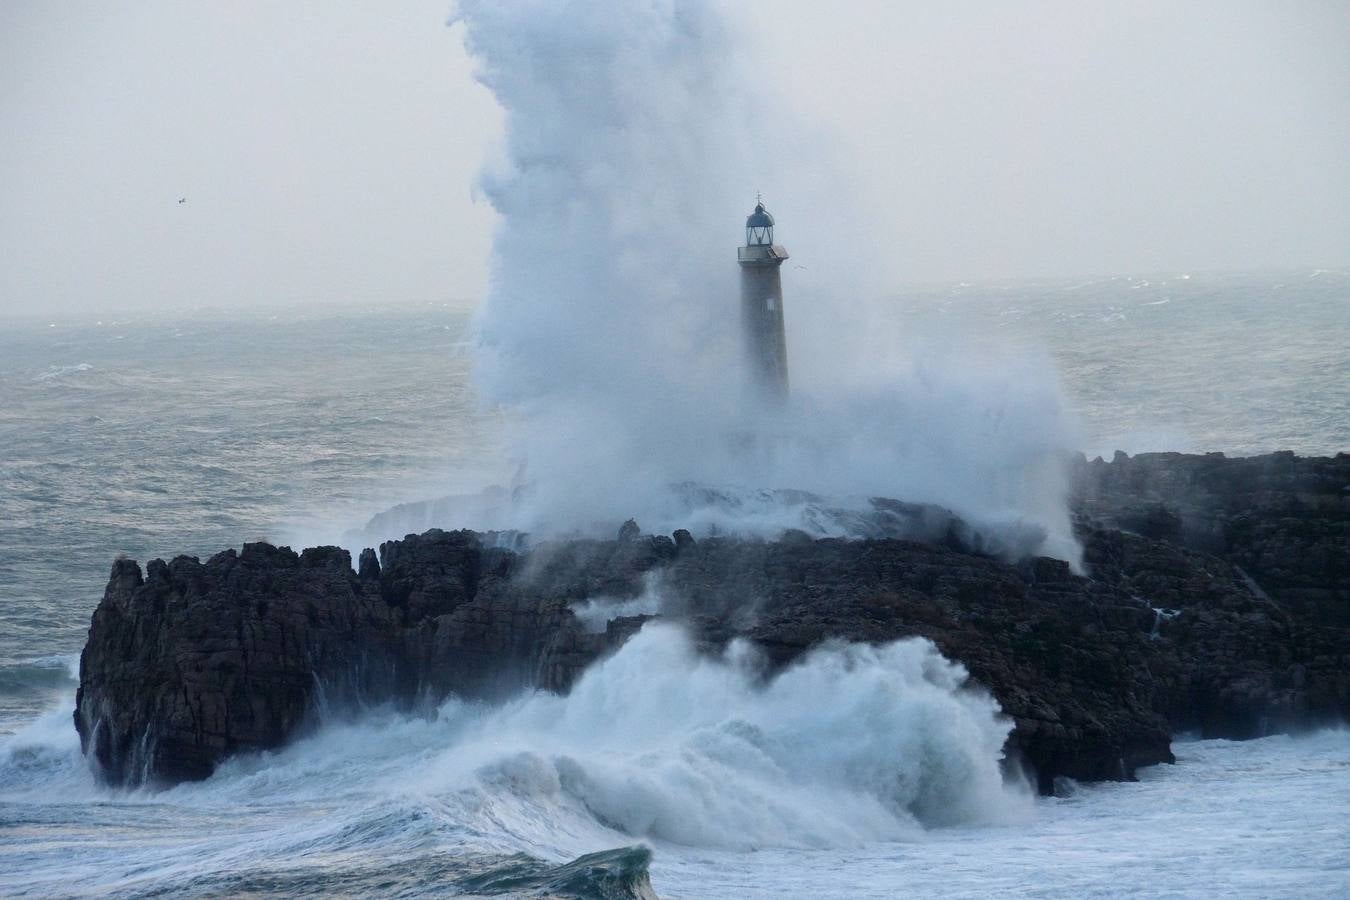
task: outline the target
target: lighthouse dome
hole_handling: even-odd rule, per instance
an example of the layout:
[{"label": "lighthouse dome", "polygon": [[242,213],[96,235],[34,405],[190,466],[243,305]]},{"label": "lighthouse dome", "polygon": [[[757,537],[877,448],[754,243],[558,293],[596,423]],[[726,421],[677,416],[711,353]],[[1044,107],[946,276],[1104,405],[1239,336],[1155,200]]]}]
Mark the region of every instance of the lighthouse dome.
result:
[{"label": "lighthouse dome", "polygon": [[767,211],[760,201],[746,221],[746,246],[767,246],[773,244],[773,234],[774,218]]},{"label": "lighthouse dome", "polygon": [[747,219],[746,228],[761,228],[772,227],[774,224],[774,220],[771,214],[767,211],[762,203],[758,203],[751,215]]}]

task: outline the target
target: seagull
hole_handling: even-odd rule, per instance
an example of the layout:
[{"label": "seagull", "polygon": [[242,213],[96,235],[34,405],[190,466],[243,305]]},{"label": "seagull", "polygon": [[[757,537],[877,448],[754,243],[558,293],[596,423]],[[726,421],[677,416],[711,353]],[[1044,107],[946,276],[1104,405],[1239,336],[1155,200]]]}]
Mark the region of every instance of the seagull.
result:
[{"label": "seagull", "polygon": [[181,205],[186,203],[186,198],[184,197],[180,197],[177,202]]},{"label": "seagull", "polygon": [[806,267],[802,265],[795,265],[794,268],[796,269],[807,270],[807,267]]}]

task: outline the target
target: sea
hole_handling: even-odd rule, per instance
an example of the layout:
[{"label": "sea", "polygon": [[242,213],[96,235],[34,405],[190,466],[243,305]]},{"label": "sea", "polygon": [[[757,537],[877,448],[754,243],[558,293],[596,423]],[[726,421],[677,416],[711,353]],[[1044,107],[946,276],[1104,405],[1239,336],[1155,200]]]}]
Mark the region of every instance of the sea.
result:
[{"label": "sea", "polygon": [[[767,686],[747,675],[749,648],[719,660],[698,659],[671,629],[647,629],[564,698],[532,693],[493,708],[453,700],[415,717],[375,708],[336,715],[314,734],[278,752],[231,760],[207,781],[161,790],[116,790],[99,785],[81,755],[71,717],[80,650],[113,559],[203,555],[258,539],[299,546],[331,541],[391,506],[477,488],[504,472],[505,413],[481,405],[473,389],[472,317],[460,305],[438,303],[20,317],[0,309],[0,896],[615,896],[600,872],[649,871],[660,897],[1341,897],[1350,896],[1350,731],[1338,729],[1240,742],[1179,739],[1176,764],[1142,770],[1138,783],[1062,786],[1055,798],[1034,797],[1018,779],[998,774],[998,747],[1007,729],[990,700],[932,682],[927,647],[845,648]],[[1350,450],[1350,269],[1311,269],[1253,273],[1182,273],[1090,279],[907,287],[888,302],[917,323],[950,321],[1051,356],[1088,455],[1159,450],[1333,454]],[[577,856],[605,851],[591,867],[558,868]]]}]

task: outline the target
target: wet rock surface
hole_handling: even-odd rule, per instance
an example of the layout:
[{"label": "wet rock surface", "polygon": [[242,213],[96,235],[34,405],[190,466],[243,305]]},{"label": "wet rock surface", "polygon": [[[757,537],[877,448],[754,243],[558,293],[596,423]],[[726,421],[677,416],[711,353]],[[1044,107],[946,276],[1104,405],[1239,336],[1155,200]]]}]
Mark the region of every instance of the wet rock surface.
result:
[{"label": "wet rock surface", "polygon": [[381,702],[413,707],[450,694],[494,700],[528,687],[565,692],[588,664],[636,633],[648,615],[615,615],[602,630],[587,629],[569,607],[601,596],[619,602],[657,591],[661,617],[684,622],[711,653],[739,636],[758,644],[772,666],[782,667],[828,639],[875,642],[922,635],[969,669],[973,684],[991,690],[1015,724],[1008,751],[1031,768],[1045,791],[1058,775],[1090,780],[1130,778],[1137,767],[1171,759],[1170,736],[1180,729],[1236,739],[1340,719],[1350,712],[1350,630],[1346,626],[1350,458],[1302,460],[1284,454],[1245,460],[1163,454],[1075,464],[1075,505],[1088,575],[1075,575],[1063,561],[1035,557],[1011,565],[957,540],[814,540],[800,532],[769,542],[644,535],[633,522],[613,541],[574,540],[530,545],[513,533],[427,531],[361,554],[356,572],[346,550],[291,550],[252,543],[209,559],[116,563],[83,652],[75,721],[87,752],[110,783],[170,782],[206,777],[231,754],[274,748],[304,732],[322,712]]},{"label": "wet rock surface", "polygon": [[1078,459],[1073,468],[1074,504],[1082,515],[1096,522],[1220,556],[1239,567],[1264,590],[1311,621],[1350,626],[1350,453],[1329,457],[1298,457],[1288,451],[1253,457],[1228,459],[1221,453],[1190,455],[1175,453],[1138,454],[1132,458],[1118,452],[1112,461]]}]

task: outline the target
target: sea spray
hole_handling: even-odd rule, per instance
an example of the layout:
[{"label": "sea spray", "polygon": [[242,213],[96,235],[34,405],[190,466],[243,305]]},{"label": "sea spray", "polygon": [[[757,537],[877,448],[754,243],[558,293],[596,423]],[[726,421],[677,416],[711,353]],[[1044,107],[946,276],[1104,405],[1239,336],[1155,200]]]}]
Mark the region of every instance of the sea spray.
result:
[{"label": "sea spray", "polygon": [[[702,847],[837,846],[915,837],[924,826],[1017,820],[1031,809],[1026,786],[1006,783],[1000,769],[1001,749],[1011,727],[989,695],[967,686],[965,669],[942,658],[930,642],[912,638],[879,647],[838,643],[821,647],[780,673],[766,675],[763,661],[749,645],[736,641],[719,657],[701,656],[678,627],[650,623],[612,657],[589,669],[566,697],[536,692],[481,715],[450,744],[395,780],[399,790],[475,797],[470,805],[495,822],[535,822],[541,814],[558,833],[585,832],[584,822],[631,836]],[[453,720],[467,712],[451,705],[442,714]],[[510,810],[535,809],[534,816],[517,817]]]},{"label": "sea spray", "polygon": [[[965,689],[965,669],[943,659],[928,641],[908,640],[882,646],[839,644],[824,646],[777,675],[765,678],[762,660],[750,646],[737,641],[719,658],[701,657],[675,626],[649,625],[619,653],[585,674],[567,698],[537,695],[501,712],[484,736],[499,744],[521,734],[520,753],[533,764],[543,764],[547,787],[561,796],[622,833],[697,846],[733,847],[853,845],[874,839],[915,837],[918,826],[1013,819],[1030,809],[1025,789],[1004,784],[998,762],[1010,726],[988,694]],[[544,754],[528,745],[540,737],[551,746]]]},{"label": "sea spray", "polygon": [[[275,755],[233,760],[209,780],[156,793],[95,787],[68,729],[68,708],[53,714],[50,752],[69,759],[43,774],[31,765],[20,780],[11,767],[16,740],[30,749],[44,742],[35,731],[0,738],[0,895],[138,894],[284,896],[330,894],[426,895],[518,875],[564,873],[558,864],[595,850],[633,844],[554,795],[523,786],[496,792],[492,770],[452,772],[452,748],[495,711],[449,706],[434,720],[381,715],[324,731]],[[790,848],[752,853],[653,842],[652,880],[663,896],[983,896],[1032,882],[1047,896],[1082,896],[1085,885],[1110,884],[1120,893],[1297,897],[1345,894],[1344,811],[1350,799],[1350,732],[1342,730],[1240,742],[1218,740],[1178,744],[1178,765],[1141,770],[1141,782],[1086,785],[1074,797],[1027,801],[1036,814],[1014,827],[930,828],[901,843],[883,842],[805,853]]]},{"label": "sea spray", "polygon": [[656,569],[643,574],[643,591],[636,597],[619,597],[604,595],[593,596],[570,605],[570,609],[586,630],[591,633],[603,633],[611,620],[617,618],[647,615],[652,616],[662,613],[665,607],[665,593],[662,588],[662,570]]},{"label": "sea spray", "polygon": [[[362,720],[333,725],[277,753],[234,758],[207,780],[157,792],[98,787],[80,757],[66,705],[22,733],[0,737],[0,893],[373,894],[418,895],[512,877],[560,877],[576,856],[635,843],[614,825],[651,830],[653,881],[665,896],[860,896],[884,893],[976,897],[1031,878],[1051,896],[1078,896],[1086,884],[1116,884],[1124,891],[1204,894],[1216,884],[1233,895],[1296,897],[1324,894],[1345,883],[1343,817],[1350,744],[1345,731],[1241,742],[1213,741],[1178,745],[1179,764],[1140,771],[1141,782],[1087,786],[1072,798],[1035,800],[994,780],[1003,727],[991,700],[963,685],[961,672],[920,640],[882,647],[827,646],[773,679],[742,648],[723,658],[698,658],[677,630],[651,626],[589,675],[585,696],[528,695],[495,707],[449,703],[423,719],[374,709]],[[896,801],[915,795],[896,784],[927,785],[920,793],[944,802],[936,819],[921,807],[895,813]],[[773,837],[810,812],[810,828],[790,831],[788,847],[775,850]],[[709,799],[700,793],[703,771],[729,779]],[[633,811],[637,801],[659,812],[648,824]],[[901,842],[854,841],[869,833],[900,836]],[[655,835],[668,829],[697,846],[683,846]],[[804,854],[791,848],[831,842],[837,847]],[[954,829],[920,826],[954,819],[972,824]],[[807,760],[820,777],[792,778]],[[701,706],[681,701],[687,680]],[[1197,853],[1216,864],[1196,867]]]},{"label": "sea spray", "polygon": [[[815,282],[803,271],[800,294],[786,272],[786,307],[795,394],[784,409],[762,409],[743,388],[734,249],[756,188],[771,176],[785,193],[792,190],[795,150],[819,141],[765,90],[773,75],[758,68],[718,5],[700,0],[659,0],[623,10],[592,2],[462,2],[455,17],[481,78],[505,111],[505,141],[482,175],[481,190],[501,215],[493,251],[491,288],[478,313],[475,381],[485,403],[511,408],[511,450],[523,467],[508,526],[539,533],[606,532],[631,515],[650,529],[772,534],[801,524],[793,510],[743,512],[733,504],[691,509],[671,486],[696,482],[733,494],[785,488],[819,492],[844,505],[880,495],[946,505],[986,529],[1035,527],[1045,536],[1033,550],[1078,560],[1066,510],[1061,452],[1073,445],[1071,426],[1049,363],[910,333],[868,283],[856,236],[801,225],[815,243],[793,247],[808,257],[854,260],[853,275]],[[840,209],[797,208],[799,218],[839,216]],[[793,224],[784,217],[779,231],[790,242]]]},{"label": "sea spray", "polygon": [[[496,850],[544,849],[562,858],[639,837],[705,847],[832,846],[914,837],[924,826],[1014,820],[1030,809],[1025,786],[1006,783],[999,767],[1009,725],[988,693],[968,686],[965,669],[942,658],[928,640],[908,639],[878,647],[843,643],[826,644],[775,674],[752,646],[738,640],[714,657],[699,653],[681,628],[652,621],[609,658],[588,669],[567,696],[533,691],[496,707],[450,700],[428,718],[371,710],[364,719],[339,721],[279,752],[232,758],[207,782],[186,784],[152,795],[160,801],[227,805],[257,802],[282,792],[297,802],[321,802],[337,783],[359,772],[363,784],[381,796],[419,798],[440,807],[454,823],[486,832],[515,831],[516,843]],[[75,743],[54,715],[6,741],[4,778],[32,783],[44,761],[63,782],[75,778],[108,797],[120,794],[94,785],[82,767],[70,770]],[[583,843],[568,844],[567,834],[585,835]]]}]

